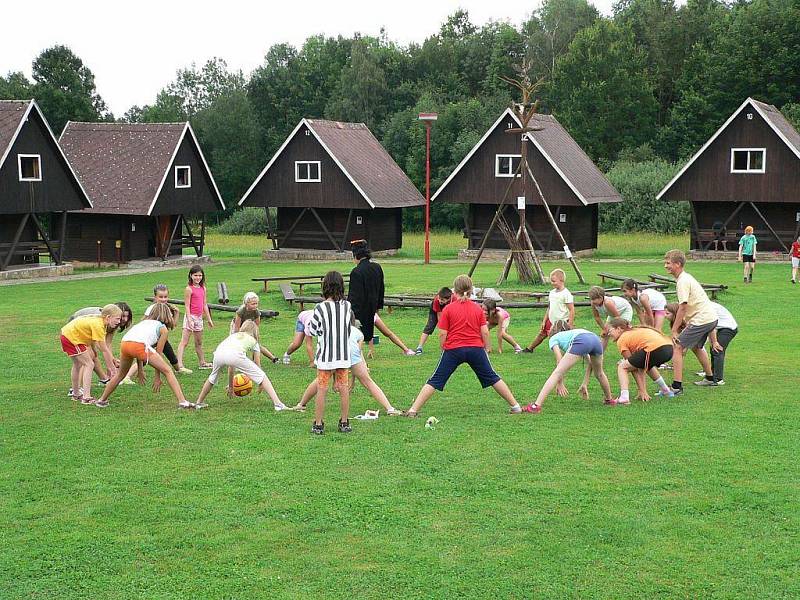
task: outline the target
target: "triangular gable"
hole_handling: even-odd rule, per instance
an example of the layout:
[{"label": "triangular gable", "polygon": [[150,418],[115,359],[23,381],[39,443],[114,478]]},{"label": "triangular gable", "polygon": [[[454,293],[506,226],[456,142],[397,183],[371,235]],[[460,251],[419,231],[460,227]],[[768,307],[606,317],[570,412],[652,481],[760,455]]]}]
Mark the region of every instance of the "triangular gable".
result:
[{"label": "triangular gable", "polygon": [[[749,96],[738,108],[691,158],[659,193],[655,198],[659,200],[683,175],[696,160],[702,155],[741,112],[749,105],[755,110],[794,154],[800,159],[800,135],[785,119],[774,106],[757,101]],[[780,118],[771,112],[775,111]]]},{"label": "triangular gable", "polygon": [[[508,107],[494,123],[491,127],[489,127],[483,136],[458,165],[439,188],[431,199],[432,203],[469,161],[491,134],[503,120],[509,117],[512,118],[519,128],[523,126],[518,116]],[[580,191],[573,181],[567,176],[550,154],[537,139],[533,132],[529,132],[527,136],[547,162],[581,202],[585,206],[589,204],[585,196]]]},{"label": "triangular gable", "polygon": [[193,130],[189,122],[186,122],[184,129],[175,147],[169,162],[166,167],[165,172],[148,209],[147,215],[150,216],[160,195],[164,185],[171,173],[174,162],[178,152],[186,136],[187,131],[190,133],[194,146],[200,157],[206,173],[212,184],[216,198],[222,210],[226,209],[225,205],[211,171],[204,156],[201,148]]},{"label": "triangular gable", "polygon": [[311,132],[317,141],[365,200],[372,209],[376,208],[374,204],[367,195],[328,147],[314,129],[308,119],[303,118],[289,135],[264,168],[238,203],[240,207],[247,199],[251,193],[263,178],[301,128],[305,125]]},{"label": "triangular gable", "polygon": [[28,101],[27,108],[22,115],[20,119],[17,127],[10,139],[7,146],[0,157],[0,168],[1,170],[24,126],[29,120],[30,113],[35,110],[44,126],[49,137],[57,151],[57,155],[60,156],[64,166],[66,166],[78,188],[83,199],[88,207],[92,208],[92,203],[88,195],[82,185],[54,134],[47,120],[35,100],[35,98]]}]

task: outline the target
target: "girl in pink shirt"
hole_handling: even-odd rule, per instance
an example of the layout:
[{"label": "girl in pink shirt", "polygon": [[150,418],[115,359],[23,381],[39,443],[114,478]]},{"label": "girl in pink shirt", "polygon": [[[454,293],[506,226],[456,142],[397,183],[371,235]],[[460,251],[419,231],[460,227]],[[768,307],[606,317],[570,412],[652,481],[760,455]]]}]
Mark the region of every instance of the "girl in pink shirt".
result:
[{"label": "girl in pink shirt", "polygon": [[[513,346],[515,353],[522,353],[522,348],[511,335],[507,332],[510,322],[510,314],[505,309],[497,306],[496,301],[489,299],[483,301],[484,314],[486,314],[487,324],[490,330],[495,327],[499,328],[497,332],[498,342],[498,353],[502,353],[502,343],[504,339]],[[491,348],[487,348],[487,352],[491,352]]]},{"label": "girl in pink shirt", "polygon": [[182,337],[177,351],[178,369],[184,368],[183,355],[189,341],[190,336],[194,336],[195,348],[199,362],[199,369],[211,369],[213,365],[205,360],[202,344],[203,325],[204,317],[207,321],[209,327],[213,329],[213,322],[206,301],[206,290],[205,275],[201,266],[195,265],[190,268],[188,276],[188,283],[184,291],[184,301],[186,309],[183,324]]}]

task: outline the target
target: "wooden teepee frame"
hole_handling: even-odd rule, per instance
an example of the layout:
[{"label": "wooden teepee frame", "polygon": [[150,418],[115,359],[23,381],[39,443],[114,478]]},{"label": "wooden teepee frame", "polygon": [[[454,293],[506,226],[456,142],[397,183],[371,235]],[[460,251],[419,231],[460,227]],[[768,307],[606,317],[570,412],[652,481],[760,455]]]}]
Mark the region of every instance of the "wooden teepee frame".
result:
[{"label": "wooden teepee frame", "polygon": [[[519,280],[524,283],[544,283],[545,279],[540,263],[532,244],[527,225],[525,211],[526,201],[524,196],[528,178],[533,182],[551,225],[561,241],[566,256],[575,271],[579,281],[585,283],[583,276],[550,209],[549,205],[531,169],[527,159],[529,132],[541,130],[530,123],[538,109],[539,101],[532,101],[533,93],[543,84],[543,78],[534,83],[529,80],[527,64],[523,64],[523,68],[516,68],[520,76],[517,80],[503,75],[501,79],[520,90],[522,94],[522,103],[512,103],[511,110],[519,117],[522,127],[507,129],[506,133],[521,136],[520,162],[512,177],[500,202],[490,225],[487,229],[469,272],[472,276],[481,258],[492,231],[497,225],[510,247],[498,284],[504,282],[507,278],[513,261],[517,269]],[[518,178],[520,179],[522,194],[518,199],[519,225],[515,233],[502,215],[506,207],[506,202]]]}]

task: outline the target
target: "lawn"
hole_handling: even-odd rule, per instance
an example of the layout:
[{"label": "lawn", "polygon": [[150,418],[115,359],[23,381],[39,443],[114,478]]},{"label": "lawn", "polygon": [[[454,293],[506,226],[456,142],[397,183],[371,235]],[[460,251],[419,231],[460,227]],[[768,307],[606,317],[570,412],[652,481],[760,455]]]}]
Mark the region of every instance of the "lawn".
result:
[{"label": "lawn", "polygon": [[[702,281],[731,284],[722,301],[738,319],[742,330],[730,347],[725,387],[703,390],[689,384],[685,397],[604,408],[595,381],[588,402],[577,397],[578,373],[568,378],[569,399],[550,398],[541,415],[510,416],[494,392],[482,392],[472,374],[463,368],[423,412],[441,419],[435,430],[424,429],[424,419],[381,418],[374,422],[355,422],[352,435],[335,433],[336,402],[327,407],[328,434],[311,437],[311,413],[273,413],[263,396],[229,400],[215,389],[205,412],[178,412],[166,387],[157,395],[146,388],[121,386],[106,410],[76,405],[66,397],[69,363],[57,344],[58,329],[73,309],[125,299],[141,315],[153,283],[164,281],[179,298],[186,270],[4,287],[0,296],[0,453],[0,596],[4,598],[453,598],[653,598],[788,598],[800,596],[800,508],[797,400],[797,288],[789,285],[786,265],[759,264],[754,285],[742,285],[737,264],[696,263],[689,268]],[[432,341],[422,356],[407,358],[382,339],[371,373],[397,407],[406,408],[439,359]],[[250,277],[351,268],[349,264],[277,264],[241,259],[207,267],[208,282],[227,281],[232,299],[253,288]],[[532,355],[492,354],[493,363],[521,401],[530,402],[553,366],[552,357],[542,348]],[[383,262],[390,292],[432,292],[466,269],[465,263],[443,262],[427,266],[387,260]],[[273,291],[262,295],[262,307],[280,310],[280,316],[262,324],[262,341],[276,353],[288,345],[297,313]],[[284,401],[294,403],[314,374],[299,352],[291,365],[268,365],[267,372]],[[423,309],[403,309],[383,317],[411,346],[426,320]],[[648,262],[581,264],[594,284],[597,270],[641,276],[664,269],[656,259]],[[513,310],[511,333],[525,343],[534,336],[542,310]],[[229,316],[219,316],[204,340],[208,354],[228,331]],[[493,284],[500,265],[486,262],[476,272],[477,285]],[[204,373],[179,378],[189,398],[198,394]],[[362,388],[356,388],[352,414],[376,407]],[[578,324],[593,329],[588,309],[578,309]],[[612,365],[618,356],[612,348],[606,363],[615,389]],[[195,367],[198,359],[187,349],[187,365]],[[579,288],[568,270],[568,287]]]}]

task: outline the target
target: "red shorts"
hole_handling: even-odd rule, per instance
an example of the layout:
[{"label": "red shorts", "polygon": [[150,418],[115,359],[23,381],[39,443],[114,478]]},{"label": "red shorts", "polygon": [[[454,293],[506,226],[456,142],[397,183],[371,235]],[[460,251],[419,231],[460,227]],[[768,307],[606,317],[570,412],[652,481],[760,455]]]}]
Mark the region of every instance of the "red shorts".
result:
[{"label": "red shorts", "polygon": [[85,353],[88,347],[83,344],[79,344],[75,345],[67,338],[63,335],[61,335],[60,338],[62,348],[65,353],[70,357],[79,355]]},{"label": "red shorts", "polygon": [[121,358],[127,358],[138,359],[147,364],[148,360],[148,355],[147,348],[144,343],[129,341],[123,341],[121,344]]},{"label": "red shorts", "polygon": [[552,326],[552,324],[549,319],[549,315],[545,320],[543,327],[544,333],[548,336],[550,335],[550,331]]}]

